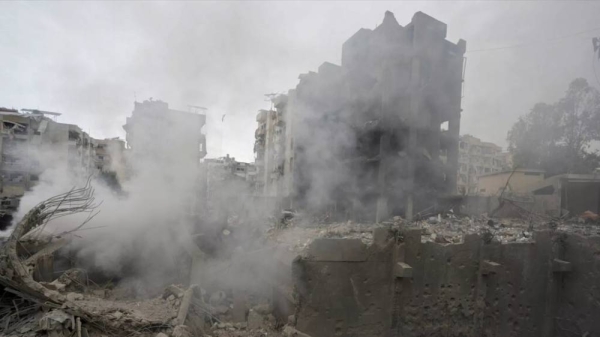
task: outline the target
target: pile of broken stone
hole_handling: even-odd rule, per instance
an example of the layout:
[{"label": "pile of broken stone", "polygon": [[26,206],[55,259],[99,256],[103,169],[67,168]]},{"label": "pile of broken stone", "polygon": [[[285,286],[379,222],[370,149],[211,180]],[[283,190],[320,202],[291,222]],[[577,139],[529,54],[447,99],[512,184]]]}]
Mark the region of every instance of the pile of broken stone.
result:
[{"label": "pile of broken stone", "polygon": [[272,228],[267,234],[269,239],[287,247],[290,251],[303,252],[316,238],[332,238],[359,239],[368,246],[373,242],[373,230],[381,227],[390,229],[411,228],[418,228],[422,230],[421,243],[433,242],[441,244],[463,244],[465,235],[475,234],[485,237],[489,237],[489,241],[504,243],[525,243],[534,241],[534,232],[541,230],[550,230],[580,234],[585,236],[600,235],[600,225],[596,222],[588,222],[585,218],[579,217],[568,219],[531,217],[533,219],[505,218],[493,218],[486,215],[476,216],[455,215],[451,211],[438,215],[412,221],[408,221],[398,216],[379,223],[355,223],[351,221],[307,226],[302,225],[300,221],[295,223],[290,221],[284,230]]},{"label": "pile of broken stone", "polygon": [[392,222],[394,226],[404,226],[422,228],[421,242],[434,242],[442,244],[458,244],[464,242],[464,235],[475,234],[489,237],[491,241],[503,243],[525,243],[534,241],[534,231],[547,230],[574,233],[586,236],[600,235],[600,226],[583,221],[579,218],[567,219],[537,219],[533,220],[502,218],[491,218],[484,215],[480,216],[458,216],[450,213],[408,223],[399,217],[394,218]]}]

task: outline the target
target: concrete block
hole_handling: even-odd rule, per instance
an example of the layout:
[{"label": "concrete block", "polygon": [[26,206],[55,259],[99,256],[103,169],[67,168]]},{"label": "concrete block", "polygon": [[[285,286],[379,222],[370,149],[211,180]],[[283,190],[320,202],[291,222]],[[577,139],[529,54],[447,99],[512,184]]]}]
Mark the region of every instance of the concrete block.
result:
[{"label": "concrete block", "polygon": [[485,259],[482,263],[481,268],[481,274],[486,275],[496,274],[500,271],[501,267],[501,264],[492,261],[486,260]]},{"label": "concrete block", "polygon": [[572,264],[569,262],[562,260],[558,259],[554,259],[552,265],[553,272],[557,273],[568,272],[572,271]]},{"label": "concrete block", "polygon": [[311,259],[317,261],[346,262],[357,262],[366,261],[367,257],[366,245],[359,239],[348,239],[326,238],[321,238],[313,240],[308,249],[308,254]]},{"label": "concrete block", "polygon": [[390,237],[390,233],[389,229],[381,227],[373,229],[373,241],[376,245],[381,246],[385,246],[387,243]]},{"label": "concrete block", "polygon": [[403,262],[397,262],[394,269],[394,276],[400,278],[412,278],[413,276],[413,268],[409,265]]}]

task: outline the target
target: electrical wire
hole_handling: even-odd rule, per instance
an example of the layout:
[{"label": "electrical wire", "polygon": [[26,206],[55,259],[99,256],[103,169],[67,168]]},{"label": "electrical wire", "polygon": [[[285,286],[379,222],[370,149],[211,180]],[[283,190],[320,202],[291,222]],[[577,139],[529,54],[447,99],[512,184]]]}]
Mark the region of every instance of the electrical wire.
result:
[{"label": "electrical wire", "polygon": [[562,36],[541,41],[538,41],[530,43],[522,43],[513,45],[498,47],[482,49],[469,50],[465,53],[472,53],[490,51],[501,50],[506,49],[526,47],[536,45],[543,43],[550,42],[567,38],[587,33],[595,31],[600,30],[600,27],[594,28],[578,32]]}]

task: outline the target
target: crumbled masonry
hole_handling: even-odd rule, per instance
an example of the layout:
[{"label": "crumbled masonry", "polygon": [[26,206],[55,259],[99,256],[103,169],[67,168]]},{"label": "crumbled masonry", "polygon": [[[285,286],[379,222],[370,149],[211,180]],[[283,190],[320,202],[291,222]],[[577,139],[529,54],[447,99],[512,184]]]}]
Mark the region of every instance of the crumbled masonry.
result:
[{"label": "crumbled masonry", "polygon": [[[442,326],[456,336],[494,336],[486,326],[493,323],[500,331],[508,325],[506,319],[520,321],[514,336],[526,336],[533,330],[540,336],[562,336],[560,320],[578,317],[575,326],[584,331],[598,331],[593,318],[599,309],[592,303],[573,297],[583,290],[595,300],[600,298],[595,282],[600,275],[600,225],[592,221],[589,212],[575,219],[554,219],[550,222],[499,218],[458,216],[450,212],[412,222],[396,217],[378,224],[337,223],[315,224],[295,212],[257,238],[267,252],[262,263],[277,265],[277,272],[262,281],[270,291],[266,292],[224,288],[209,292],[197,285],[167,285],[153,297],[127,298],[128,289],[118,284],[95,284],[83,269],[68,269],[55,279],[39,280],[52,257],[62,250],[73,234],[67,233],[54,237],[36,236],[36,232],[54,215],[93,207],[93,194],[90,185],[47,200],[30,211],[3,246],[0,268],[0,282],[4,287],[7,300],[2,300],[3,315],[0,321],[7,336],[86,336],[265,336],[329,336],[336,335],[387,336],[417,336],[416,331],[424,331],[433,336]],[[568,308],[540,300],[559,288],[563,289],[557,301],[579,301],[578,307]],[[252,251],[233,257],[230,268],[241,268],[247,263],[253,264]],[[557,319],[550,320],[537,315],[545,310],[555,310]],[[502,294],[488,286],[493,283],[512,290]],[[532,314],[513,312],[511,303],[516,303]],[[54,212],[46,212],[53,205],[63,205],[65,200],[80,200],[56,208]],[[219,269],[209,268],[205,272],[218,275]],[[29,248],[27,253],[18,248],[26,243]]]}]

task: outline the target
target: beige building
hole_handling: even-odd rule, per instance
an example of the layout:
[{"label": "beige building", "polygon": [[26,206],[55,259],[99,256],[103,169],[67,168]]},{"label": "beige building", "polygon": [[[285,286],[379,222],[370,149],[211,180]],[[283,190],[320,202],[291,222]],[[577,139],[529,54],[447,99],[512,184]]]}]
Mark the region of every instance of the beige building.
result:
[{"label": "beige building", "polygon": [[510,195],[523,196],[529,194],[532,188],[544,181],[544,171],[533,169],[516,169],[514,170],[508,170],[486,174],[478,177],[477,190],[477,194],[485,196],[496,196],[500,195],[506,186],[505,195]]},{"label": "beige building", "polygon": [[472,195],[480,193],[478,186],[478,180],[480,176],[503,171],[508,170],[512,167],[512,160],[510,154],[506,152],[502,152],[502,148],[495,144],[489,142],[485,142],[480,139],[470,135],[464,135],[460,137],[459,148],[459,165],[457,181],[457,187],[458,193],[463,195],[468,194]]}]

